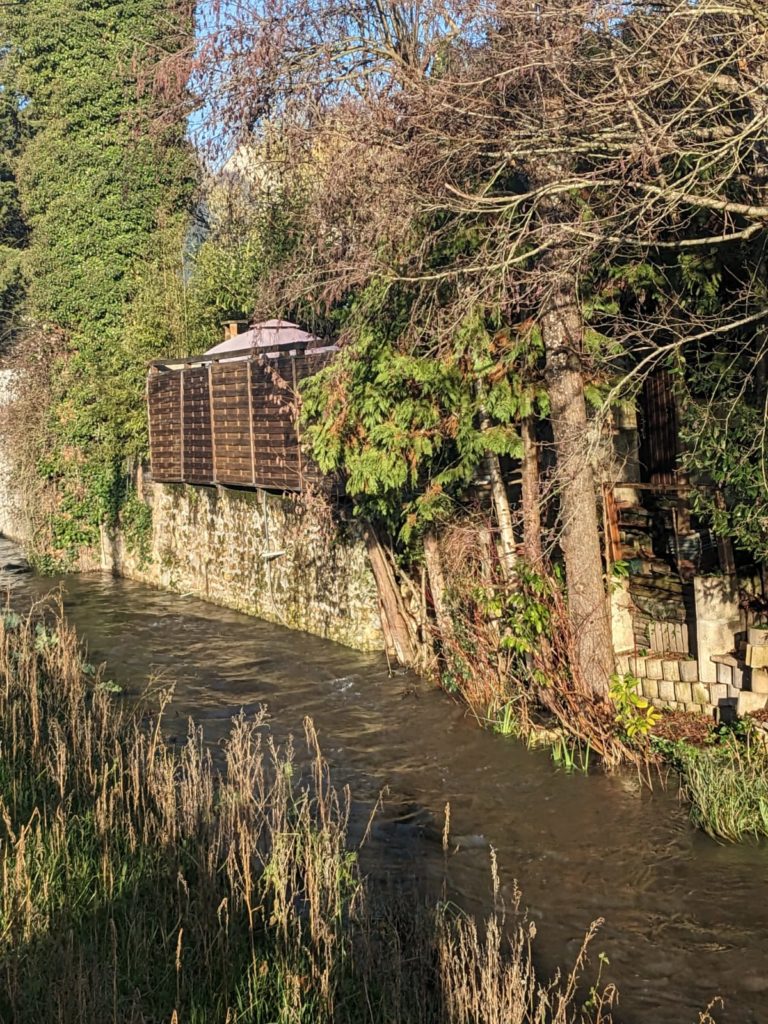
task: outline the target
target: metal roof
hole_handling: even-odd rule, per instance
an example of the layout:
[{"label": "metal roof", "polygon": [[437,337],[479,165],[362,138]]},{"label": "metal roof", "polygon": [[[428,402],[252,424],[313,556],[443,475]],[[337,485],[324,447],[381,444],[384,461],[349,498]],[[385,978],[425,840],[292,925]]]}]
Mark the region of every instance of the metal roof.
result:
[{"label": "metal roof", "polygon": [[220,343],[205,352],[203,356],[218,356],[231,352],[241,353],[246,349],[271,349],[293,345],[311,348],[321,346],[320,340],[313,335],[300,329],[297,324],[278,319],[271,319],[255,325],[251,328]]}]

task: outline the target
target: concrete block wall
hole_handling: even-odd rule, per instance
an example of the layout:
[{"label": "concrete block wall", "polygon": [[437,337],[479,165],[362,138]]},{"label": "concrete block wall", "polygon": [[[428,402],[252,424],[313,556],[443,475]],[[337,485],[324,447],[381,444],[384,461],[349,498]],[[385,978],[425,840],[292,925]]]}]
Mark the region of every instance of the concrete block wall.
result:
[{"label": "concrete block wall", "polygon": [[724,700],[734,701],[738,699],[744,685],[743,677],[719,672],[718,681],[706,682],[699,679],[698,662],[694,659],[667,658],[652,654],[647,656],[620,654],[616,657],[617,671],[620,675],[629,672],[640,680],[639,692],[658,707],[708,714]]}]

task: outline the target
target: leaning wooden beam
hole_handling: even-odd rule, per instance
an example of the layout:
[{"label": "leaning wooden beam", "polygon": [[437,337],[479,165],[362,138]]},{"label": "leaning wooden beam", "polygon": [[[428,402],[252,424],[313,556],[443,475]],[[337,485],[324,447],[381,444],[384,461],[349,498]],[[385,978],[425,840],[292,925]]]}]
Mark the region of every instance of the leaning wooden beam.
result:
[{"label": "leaning wooden beam", "polygon": [[373,528],[368,524],[365,534],[365,541],[378,592],[383,631],[388,648],[388,653],[395,656],[401,665],[412,667],[416,664],[416,649],[411,636],[402,596],[397,585],[391,568]]}]

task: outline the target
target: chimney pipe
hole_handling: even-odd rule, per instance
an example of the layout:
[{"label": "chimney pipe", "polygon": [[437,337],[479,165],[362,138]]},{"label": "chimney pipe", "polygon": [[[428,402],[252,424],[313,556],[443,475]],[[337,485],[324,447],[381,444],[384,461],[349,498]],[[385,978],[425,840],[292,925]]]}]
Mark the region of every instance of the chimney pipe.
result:
[{"label": "chimney pipe", "polygon": [[247,331],[249,325],[247,320],[243,319],[233,320],[225,321],[223,325],[224,337],[225,341]]}]

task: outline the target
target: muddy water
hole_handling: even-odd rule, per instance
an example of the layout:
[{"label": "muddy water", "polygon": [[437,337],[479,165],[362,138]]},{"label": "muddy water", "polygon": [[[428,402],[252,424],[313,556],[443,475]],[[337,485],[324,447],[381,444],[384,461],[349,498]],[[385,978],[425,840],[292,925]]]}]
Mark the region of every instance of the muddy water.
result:
[{"label": "muddy water", "polygon": [[[445,870],[439,836],[444,806],[449,801],[455,844],[448,863],[448,883],[457,900],[481,910],[489,901],[488,847],[496,849],[507,893],[517,879],[538,928],[537,944],[544,967],[551,968],[573,955],[588,923],[599,916],[607,920],[597,944],[611,959],[607,974],[622,990],[617,1018],[630,1024],[681,1024],[698,1020],[698,1012],[715,994],[726,998],[726,1009],[716,1017],[727,1024],[768,1023],[768,846],[723,846],[692,830],[673,793],[648,793],[631,776],[567,775],[556,770],[548,755],[482,731],[448,698],[407,675],[390,675],[384,658],[366,655],[194,600],[108,577],[71,577],[62,582],[66,612],[89,644],[92,660],[108,660],[111,675],[135,690],[152,674],[176,685],[171,727],[184,736],[187,715],[202,723],[212,744],[227,732],[232,715],[267,704],[277,738],[301,733],[303,716],[313,717],[336,780],[352,784],[361,821],[383,786],[390,794],[367,857],[375,872],[414,879],[419,886],[436,884]],[[20,575],[0,582],[13,586],[17,603],[49,591],[53,582]],[[13,551],[0,540],[0,565]]]}]

